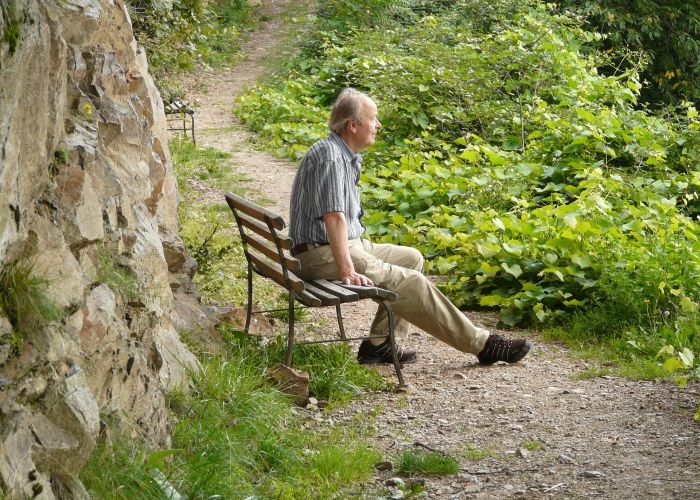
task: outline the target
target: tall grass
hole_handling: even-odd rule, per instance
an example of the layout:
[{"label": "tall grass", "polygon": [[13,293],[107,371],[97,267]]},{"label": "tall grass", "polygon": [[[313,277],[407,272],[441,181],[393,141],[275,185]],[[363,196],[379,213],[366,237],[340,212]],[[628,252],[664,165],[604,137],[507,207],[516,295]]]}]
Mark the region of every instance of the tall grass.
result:
[{"label": "tall grass", "polygon": [[288,397],[266,383],[265,370],[272,357],[265,357],[262,348],[240,342],[230,345],[227,355],[206,360],[199,374],[193,374],[190,392],[172,392],[167,399],[173,423],[173,450],[149,451],[124,445],[122,440],[115,439],[113,445],[99,447],[80,477],[94,498],[167,498],[165,491],[170,487],[186,498],[326,498],[336,495],[345,496],[354,483],[368,479],[381,455],[368,446],[367,426],[358,424],[341,429],[320,427],[314,430],[307,429],[304,420],[292,410]]},{"label": "tall grass", "polygon": [[47,292],[51,282],[38,273],[32,260],[24,258],[19,258],[5,265],[0,272],[0,314],[6,317],[12,326],[13,332],[11,341],[15,351],[19,350],[24,342],[34,333],[50,322],[61,318],[61,310],[54,302]]}]

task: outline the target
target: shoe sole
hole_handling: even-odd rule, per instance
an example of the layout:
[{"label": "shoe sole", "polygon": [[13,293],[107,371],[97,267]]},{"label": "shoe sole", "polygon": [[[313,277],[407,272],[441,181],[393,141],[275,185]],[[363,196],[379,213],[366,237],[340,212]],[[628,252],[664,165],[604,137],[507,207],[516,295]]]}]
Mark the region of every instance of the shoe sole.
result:
[{"label": "shoe sole", "polygon": [[[384,358],[376,357],[361,357],[363,358],[358,357],[357,359],[359,364],[393,364],[393,360],[388,360]],[[417,356],[412,357],[406,360],[399,360],[399,364],[411,364],[417,362]]]}]

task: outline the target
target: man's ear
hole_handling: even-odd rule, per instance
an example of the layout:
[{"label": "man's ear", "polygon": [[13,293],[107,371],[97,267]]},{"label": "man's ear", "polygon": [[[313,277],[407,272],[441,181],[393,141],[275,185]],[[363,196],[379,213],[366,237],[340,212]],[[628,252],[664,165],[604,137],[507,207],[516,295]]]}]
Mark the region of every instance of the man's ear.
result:
[{"label": "man's ear", "polygon": [[357,130],[358,126],[356,121],[351,119],[347,123],[347,130],[354,134],[355,132],[356,134]]}]

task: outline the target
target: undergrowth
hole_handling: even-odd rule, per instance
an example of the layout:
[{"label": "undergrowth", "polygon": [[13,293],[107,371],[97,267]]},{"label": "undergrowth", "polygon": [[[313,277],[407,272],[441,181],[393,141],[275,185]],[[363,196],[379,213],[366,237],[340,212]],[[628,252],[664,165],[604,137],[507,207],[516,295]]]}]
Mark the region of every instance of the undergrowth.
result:
[{"label": "undergrowth", "polygon": [[18,352],[24,343],[35,333],[51,322],[59,320],[63,312],[49,295],[50,280],[40,274],[31,258],[20,258],[4,265],[0,273],[0,315],[5,316],[12,326],[10,341],[14,353]]},{"label": "undergrowth", "polygon": [[457,460],[450,456],[440,452],[433,451],[411,450],[406,450],[400,457],[398,470],[401,474],[410,475],[424,474],[429,475],[453,475],[459,473],[459,464]]},{"label": "undergrowth", "polygon": [[267,359],[265,349],[251,342],[225,335],[231,342],[224,357],[214,356],[204,361],[201,372],[192,375],[189,391],[173,392],[166,397],[174,429],[172,449],[156,451],[125,446],[126,440],[113,439],[111,444],[101,444],[80,476],[92,496],[100,498],[165,498],[168,487],[187,498],[322,498],[351,496],[352,484],[368,479],[381,455],[370,448],[367,439],[371,434],[371,420],[340,428],[317,427],[309,430],[304,424],[304,419],[291,407],[289,399],[266,381]]}]

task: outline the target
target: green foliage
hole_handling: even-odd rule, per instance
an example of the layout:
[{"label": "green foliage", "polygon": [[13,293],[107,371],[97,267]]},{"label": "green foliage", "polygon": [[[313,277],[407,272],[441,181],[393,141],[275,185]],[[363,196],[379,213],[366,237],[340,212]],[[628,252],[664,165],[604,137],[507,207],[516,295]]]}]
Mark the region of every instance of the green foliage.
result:
[{"label": "green foliage", "polygon": [[173,79],[173,75],[181,70],[192,71],[196,66],[223,65],[238,62],[242,28],[252,23],[248,0],[175,0],[171,3],[157,0],[129,0],[127,4],[131,17],[135,35],[140,44],[146,49],[150,68],[165,100],[170,100],[183,97],[184,91]]},{"label": "green foliage", "polygon": [[492,451],[488,449],[482,449],[477,446],[473,443],[468,443],[465,447],[464,453],[463,454],[465,458],[471,461],[479,461],[484,459],[488,457],[492,454]]},{"label": "green foliage", "polygon": [[10,341],[16,353],[31,336],[51,322],[59,320],[63,311],[58,307],[48,293],[50,281],[39,274],[32,259],[26,258],[20,258],[4,265],[0,273],[0,314],[9,320],[13,331]]},{"label": "green foliage", "polygon": [[410,450],[404,452],[400,459],[398,470],[401,474],[410,475],[422,474],[443,476],[448,475],[453,475],[459,473],[459,463],[453,458],[441,452]]},{"label": "green foliage", "polygon": [[58,148],[54,153],[53,157],[51,160],[48,168],[50,176],[53,177],[58,173],[58,168],[62,165],[66,165],[69,160],[69,150],[65,148]]},{"label": "green foliage", "polygon": [[[388,382],[375,370],[358,364],[353,353],[346,343],[335,343],[330,345],[312,344],[294,346],[294,367],[309,373],[310,379],[309,387],[310,393],[319,399],[327,400],[330,406],[342,405],[351,399],[369,390],[374,391],[388,388]],[[232,347],[238,350],[252,352],[257,359],[264,360],[265,366],[273,366],[286,360],[286,337],[280,336],[261,345],[256,343],[255,338],[247,337],[234,329],[224,328],[222,333]]]},{"label": "green foliage", "polygon": [[[560,0],[560,4],[565,8],[583,16],[591,29],[606,34],[602,48],[619,51],[629,49],[646,54],[650,61],[641,76],[650,83],[642,90],[642,98],[653,104],[672,103],[687,99],[700,101],[700,68],[696,57],[700,50],[700,13],[696,3],[682,0],[643,0],[632,2],[621,0]],[[616,58],[615,67],[624,66],[628,63],[625,55]]]},{"label": "green foliage", "polygon": [[10,0],[0,5],[0,10],[2,15],[3,23],[2,41],[8,44],[10,56],[14,54],[19,46],[22,34],[21,29],[21,21],[17,13],[15,2],[14,0]]},{"label": "green foliage", "polygon": [[140,292],[137,277],[127,268],[119,264],[117,255],[104,245],[99,245],[97,251],[96,282],[108,285],[113,292],[127,302],[137,301]]},{"label": "green foliage", "polygon": [[533,451],[541,449],[542,447],[541,443],[537,441],[535,441],[525,440],[521,442],[520,447],[523,448],[527,450]]},{"label": "green foliage", "polygon": [[[368,91],[378,103],[384,128],[363,165],[362,181],[367,232],[373,239],[418,247],[427,258],[427,271],[448,276],[441,288],[461,307],[499,307],[502,324],[524,323],[567,324],[573,321],[587,328],[584,336],[641,342],[642,352],[624,354],[625,364],[634,356],[652,360],[664,336],[674,336],[673,346],[698,351],[698,334],[694,327],[700,293],[699,188],[700,122],[696,108],[685,102],[663,117],[636,108],[641,86],[636,66],[614,75],[601,74],[597,68],[610,63],[608,55],[596,52],[601,36],[580,29],[577,19],[557,13],[550,4],[503,1],[484,7],[471,2],[439,3],[425,16],[417,2],[399,3],[417,22],[404,23],[399,15],[377,29],[357,15],[358,32],[344,24],[331,32],[317,33],[314,57],[300,58],[285,75],[251,90],[240,99],[239,115],[278,153],[298,158],[323,132],[328,106],[341,87],[352,85]],[[349,3],[336,2],[334,9],[354,9]],[[349,23],[354,14],[340,16]]]},{"label": "green foliage", "polygon": [[611,370],[603,367],[593,366],[579,372],[576,372],[570,375],[570,378],[576,380],[588,380],[602,377],[607,376],[611,374]]},{"label": "green foliage", "polygon": [[165,498],[165,493],[154,477],[153,473],[145,464],[148,458],[148,450],[132,446],[132,440],[126,436],[117,435],[111,442],[103,442],[98,445],[81,471],[80,478],[87,490],[93,497],[129,500],[135,498],[145,498],[158,499]]},{"label": "green foliage", "polygon": [[367,480],[381,455],[367,446],[365,427],[359,424],[341,429],[305,429],[303,420],[292,411],[287,397],[266,383],[265,373],[269,359],[264,348],[255,345],[250,338],[236,337],[232,331],[222,331],[223,336],[232,341],[225,356],[206,359],[199,374],[193,374],[189,392],[173,392],[167,399],[173,425],[173,449],[158,451],[136,449],[122,444],[128,440],[114,440],[115,444],[98,448],[81,474],[81,478],[92,496],[100,498],[164,498],[173,491],[190,498],[328,498],[334,495],[344,497],[353,483]]}]

